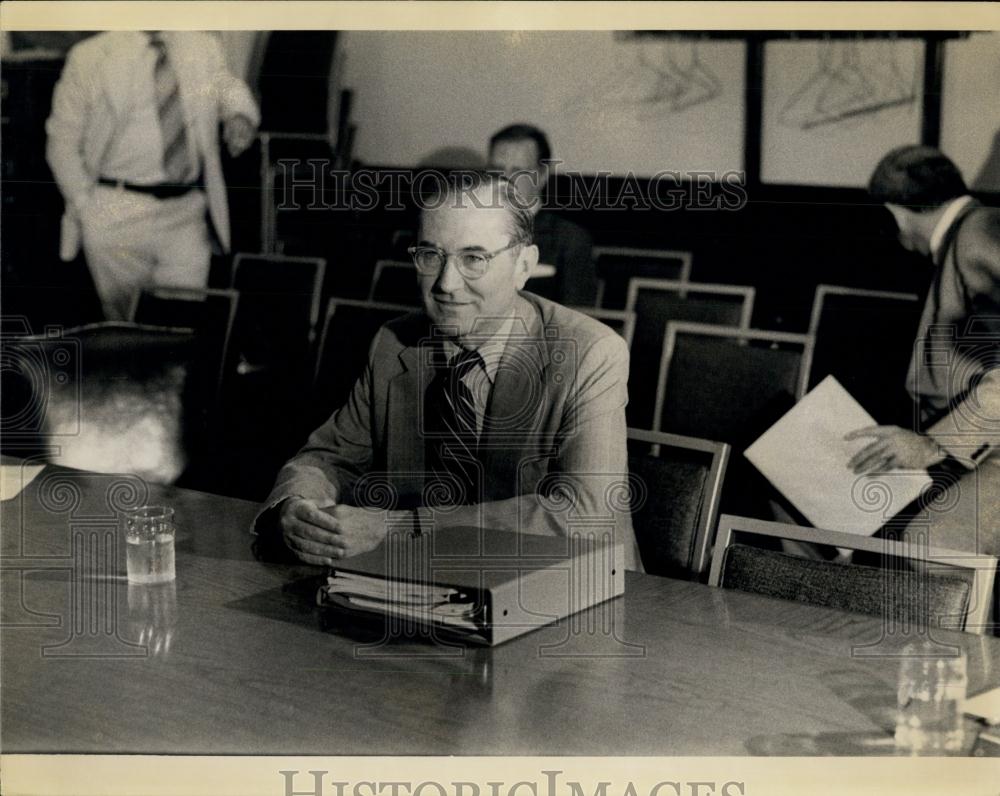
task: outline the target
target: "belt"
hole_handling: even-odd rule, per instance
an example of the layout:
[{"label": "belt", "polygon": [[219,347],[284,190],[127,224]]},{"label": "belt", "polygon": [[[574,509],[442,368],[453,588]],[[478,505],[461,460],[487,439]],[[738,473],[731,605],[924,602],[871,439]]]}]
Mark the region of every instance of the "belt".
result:
[{"label": "belt", "polygon": [[126,181],[110,179],[101,177],[97,180],[99,184],[140,193],[147,194],[159,199],[175,198],[186,194],[193,190],[201,189],[200,183],[180,184],[170,184],[166,183],[150,185],[144,185],[134,184]]}]

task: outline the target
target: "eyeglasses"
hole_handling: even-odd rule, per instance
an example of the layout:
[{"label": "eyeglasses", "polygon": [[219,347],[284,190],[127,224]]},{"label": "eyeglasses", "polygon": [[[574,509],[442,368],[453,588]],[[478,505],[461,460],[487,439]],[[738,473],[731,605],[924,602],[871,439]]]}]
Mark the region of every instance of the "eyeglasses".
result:
[{"label": "eyeglasses", "polygon": [[[493,252],[484,252],[476,250],[463,250],[454,254],[457,268],[463,277],[470,280],[474,280],[484,276],[492,259],[502,253],[523,244],[522,240],[516,240],[506,246]],[[426,276],[436,276],[442,271],[450,255],[439,247],[429,246],[414,246],[408,248],[408,252],[413,258],[414,263],[419,273]]]}]

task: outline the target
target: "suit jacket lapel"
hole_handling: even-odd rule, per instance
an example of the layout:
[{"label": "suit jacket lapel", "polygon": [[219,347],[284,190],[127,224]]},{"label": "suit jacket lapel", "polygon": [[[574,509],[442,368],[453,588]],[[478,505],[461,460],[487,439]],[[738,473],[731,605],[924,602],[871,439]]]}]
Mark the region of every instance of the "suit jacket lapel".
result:
[{"label": "suit jacket lapel", "polygon": [[549,360],[549,353],[539,314],[530,303],[522,300],[518,316],[501,358],[487,405],[479,447],[479,457],[487,473],[486,489],[492,482],[507,488],[517,480],[517,470],[528,451],[537,431],[537,412],[546,402],[542,396],[545,388],[544,372]]},{"label": "suit jacket lapel", "polygon": [[[518,316],[502,356],[487,405],[479,445],[479,458],[487,474],[486,484],[488,500],[490,483],[500,484],[505,492],[516,481],[518,469],[535,436],[539,407],[544,405],[545,369],[549,361],[549,353],[539,314],[529,302],[521,300]],[[386,466],[393,473],[396,486],[408,492],[419,492],[426,465],[422,417],[423,397],[420,393],[430,377],[421,378],[421,369],[431,367],[421,346],[415,343],[404,346],[398,353],[400,372],[390,379],[387,400]]]},{"label": "suit jacket lapel", "polygon": [[420,371],[420,348],[416,346],[405,346],[398,355],[402,370],[390,380],[387,409],[388,421],[386,448],[387,467],[391,472],[419,474],[423,472],[425,455],[420,413],[423,403],[420,393],[421,384]]}]

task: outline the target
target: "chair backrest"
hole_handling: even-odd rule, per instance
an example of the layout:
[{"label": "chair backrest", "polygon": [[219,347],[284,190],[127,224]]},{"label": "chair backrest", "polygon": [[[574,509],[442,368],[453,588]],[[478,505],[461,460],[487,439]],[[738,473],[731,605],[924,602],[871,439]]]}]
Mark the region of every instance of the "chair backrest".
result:
[{"label": "chair backrest", "polygon": [[414,308],[406,305],[335,298],[329,301],[323,325],[313,382],[313,419],[317,424],[327,419],[334,410],[343,405],[356,381],[364,371],[371,342],[382,325],[392,319],[414,311]]},{"label": "chair backrest", "polygon": [[655,338],[661,343],[667,321],[685,321],[743,328],[749,328],[756,289],[749,286],[697,283],[675,280],[644,278],[631,278],[628,284],[625,309],[637,313],[637,341]]},{"label": "chair backrest", "polygon": [[422,298],[418,283],[416,270],[412,262],[408,262],[392,260],[380,260],[376,262],[368,295],[368,301],[376,301],[401,304],[417,307],[422,306]]},{"label": "chair backrest", "polygon": [[[20,357],[41,364],[40,373],[32,373],[26,387],[35,394],[30,406],[37,409],[36,423],[42,437],[51,443],[51,460],[58,464],[103,473],[132,472],[154,483],[172,483],[184,470],[190,450],[199,443],[195,410],[201,397],[192,393],[191,368],[197,357],[197,340],[191,329],[173,329],[122,322],[104,322],[5,342],[5,353],[20,349]],[[5,372],[5,388],[11,385]]]},{"label": "chair backrest", "polygon": [[707,569],[718,516],[722,488],[730,451],[727,444],[666,433],[628,429],[629,470],[632,487],[632,520],[644,569],[650,574],[687,578],[699,577]]},{"label": "chair backrest", "polygon": [[279,364],[301,366],[307,359],[315,338],[326,262],[321,258],[239,253],[234,256],[232,286],[241,293],[236,323],[236,343],[242,356],[252,366],[274,367]]},{"label": "chair backrest", "polygon": [[656,372],[647,365],[651,362],[659,362],[662,356],[667,324],[672,321],[686,321],[741,328],[749,327],[755,292],[753,287],[741,286],[691,283],[673,280],[634,278],[629,281],[625,308],[636,313],[635,339],[632,348],[629,388],[630,399],[627,411],[630,425],[652,428],[656,388]]},{"label": "chair backrest", "polygon": [[213,408],[218,405],[226,375],[230,369],[230,346],[238,305],[239,294],[236,290],[216,289],[199,289],[155,286],[142,289],[136,294],[131,313],[133,323],[178,329],[191,329],[196,336],[202,372],[206,387],[210,387],[210,398]]},{"label": "chair backrest", "polygon": [[599,320],[613,329],[624,338],[627,344],[631,348],[634,336],[636,320],[635,313],[622,310],[612,310],[593,307],[575,306],[570,308]]},{"label": "chair backrest", "polygon": [[659,369],[654,412],[654,429],[727,442],[735,447],[750,442],[789,409],[804,393],[804,378],[812,345],[812,336],[721,327],[704,324],[670,322]]},{"label": "chair backrest", "polygon": [[[919,544],[811,528],[724,514],[720,518],[709,578],[709,585],[738,589],[773,597],[826,606],[863,614],[884,616],[895,622],[918,624],[926,622],[982,634],[985,630],[998,557],[923,546]],[[830,546],[880,557],[881,567],[798,557],[760,545],[783,540]]]},{"label": "chair backrest", "polygon": [[684,282],[689,281],[692,267],[692,253],[684,251],[619,247],[598,246],[593,248],[592,253],[599,282],[597,306],[615,309],[624,309],[629,279],[638,277],[667,279]]},{"label": "chair backrest", "polygon": [[[816,291],[808,333],[815,336],[815,347],[808,377],[808,388],[813,387],[828,375],[833,375],[880,423],[905,423],[912,418],[911,402],[905,392],[905,378],[922,309],[916,294],[866,290],[820,284]],[[872,351],[873,341],[877,341],[877,355]]]}]

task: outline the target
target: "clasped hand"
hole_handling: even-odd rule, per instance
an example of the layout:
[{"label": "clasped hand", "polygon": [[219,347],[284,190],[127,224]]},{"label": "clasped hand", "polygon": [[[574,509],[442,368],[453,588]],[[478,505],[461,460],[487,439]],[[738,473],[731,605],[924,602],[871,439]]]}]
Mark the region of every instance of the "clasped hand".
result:
[{"label": "clasped hand", "polygon": [[896,469],[920,470],[942,461],[946,456],[934,441],[928,437],[897,426],[884,426],[874,425],[855,430],[845,435],[844,440],[851,440],[870,437],[875,439],[851,457],[848,466],[855,474],[866,474],[876,472],[884,472]]},{"label": "clasped hand", "polygon": [[279,524],[286,545],[305,563],[331,566],[339,559],[365,552],[378,546],[387,535],[390,511],[367,509],[339,504],[323,508],[318,506],[314,501],[302,498],[291,498],[282,505],[279,517]]}]

